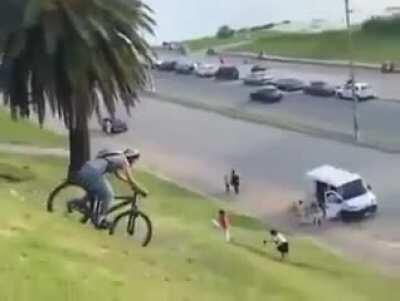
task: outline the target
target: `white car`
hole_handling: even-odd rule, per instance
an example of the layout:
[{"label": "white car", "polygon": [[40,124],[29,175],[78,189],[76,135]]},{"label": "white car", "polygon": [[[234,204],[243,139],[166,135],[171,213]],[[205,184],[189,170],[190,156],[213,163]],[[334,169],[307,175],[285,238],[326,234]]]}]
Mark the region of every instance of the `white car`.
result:
[{"label": "white car", "polygon": [[377,199],[373,192],[371,187],[367,185],[360,175],[328,165],[323,165],[307,173],[307,177],[311,182],[309,194],[306,200],[310,203],[316,203],[325,210],[325,215],[327,219],[335,219],[350,220],[354,218],[361,218],[376,213],[378,206]]},{"label": "white car", "polygon": [[210,64],[201,64],[196,68],[195,72],[197,76],[202,77],[214,77],[216,73],[218,70],[218,66]]},{"label": "white car", "polygon": [[245,77],[243,81],[245,85],[264,85],[269,84],[273,81],[273,77],[266,71],[255,71],[257,72],[252,72]]},{"label": "white car", "polygon": [[186,61],[180,61],[176,63],[175,69],[176,73],[181,74],[191,74],[196,68],[196,64],[192,62],[188,61],[184,60]]},{"label": "white car", "polygon": [[[375,93],[370,85],[366,83],[356,83],[354,84],[355,94],[358,100],[364,100],[373,99],[377,97]],[[336,91],[336,96],[342,99],[352,99],[352,85],[351,83],[347,83],[342,87],[337,88]]]}]

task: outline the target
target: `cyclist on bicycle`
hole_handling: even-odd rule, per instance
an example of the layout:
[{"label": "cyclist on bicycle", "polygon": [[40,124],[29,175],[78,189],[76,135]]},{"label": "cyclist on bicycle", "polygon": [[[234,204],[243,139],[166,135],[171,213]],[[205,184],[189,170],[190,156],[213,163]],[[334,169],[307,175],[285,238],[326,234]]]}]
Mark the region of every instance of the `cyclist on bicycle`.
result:
[{"label": "cyclist on bicycle", "polygon": [[[128,149],[122,152],[100,151],[96,158],[85,163],[77,175],[77,183],[85,189],[89,195],[99,201],[101,205],[99,218],[97,221],[97,225],[101,228],[108,228],[110,225],[106,218],[106,214],[110,204],[115,196],[111,185],[104,175],[109,174],[113,174],[120,180],[130,185],[133,190],[139,194],[145,197],[148,195],[147,190],[138,184],[133,177],[131,169],[133,165],[140,157],[140,152],[137,150]],[[72,206],[82,209],[84,205],[84,210],[88,211],[86,204],[86,200],[81,200],[80,204],[76,203]]]}]

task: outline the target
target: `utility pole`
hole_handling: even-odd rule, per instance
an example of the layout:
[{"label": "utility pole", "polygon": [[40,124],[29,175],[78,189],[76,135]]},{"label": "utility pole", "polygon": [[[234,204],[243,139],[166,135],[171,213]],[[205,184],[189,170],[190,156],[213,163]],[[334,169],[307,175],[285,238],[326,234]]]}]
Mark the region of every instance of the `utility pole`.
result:
[{"label": "utility pole", "polygon": [[354,60],[354,55],[352,35],[351,22],[351,16],[352,10],[351,12],[349,0],[345,0],[346,20],[347,31],[348,35],[349,59],[350,78],[351,84],[352,95],[353,107],[353,121],[354,137],[355,141],[359,141],[359,132],[358,111],[358,100],[355,89],[355,83]]}]

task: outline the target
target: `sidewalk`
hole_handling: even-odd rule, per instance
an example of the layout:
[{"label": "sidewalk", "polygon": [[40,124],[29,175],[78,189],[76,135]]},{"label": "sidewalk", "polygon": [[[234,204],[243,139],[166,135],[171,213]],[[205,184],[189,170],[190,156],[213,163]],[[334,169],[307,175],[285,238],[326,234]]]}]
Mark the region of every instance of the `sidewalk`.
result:
[{"label": "sidewalk", "polygon": [[0,146],[0,152],[10,153],[17,154],[24,154],[38,156],[47,156],[68,157],[69,153],[69,151],[65,149],[59,148],[43,148],[34,146],[24,145],[11,144],[1,143]]}]

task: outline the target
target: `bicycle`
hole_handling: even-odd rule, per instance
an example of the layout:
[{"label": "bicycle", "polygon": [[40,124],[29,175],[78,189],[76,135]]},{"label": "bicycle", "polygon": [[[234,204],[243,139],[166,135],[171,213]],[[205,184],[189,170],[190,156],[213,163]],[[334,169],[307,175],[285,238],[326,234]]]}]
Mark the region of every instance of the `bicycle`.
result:
[{"label": "bicycle", "polygon": [[[144,248],[150,243],[152,236],[152,222],[146,214],[139,210],[137,203],[138,199],[138,193],[134,192],[133,196],[120,196],[113,198],[120,202],[112,206],[107,210],[106,215],[108,216],[117,211],[123,208],[130,206],[129,209],[118,214],[113,220],[108,230],[110,235],[114,235],[118,225],[125,219],[127,219],[126,232],[129,236],[133,237],[135,234],[137,225],[140,221],[144,222],[145,231],[144,236],[141,240],[141,244]],[[56,197],[60,195],[62,191],[68,188],[77,188],[84,191],[84,195],[83,197],[65,200],[66,202],[65,207],[61,205],[65,209],[67,214],[71,214],[75,211],[79,211],[83,216],[81,219],[81,223],[85,224],[90,220],[95,227],[99,229],[98,218],[100,214],[101,206],[100,202],[94,198],[79,185],[70,181],[66,181],[59,185],[51,192],[47,201],[47,211],[52,212],[56,211],[55,208],[58,203]],[[79,200],[79,204],[86,204],[86,209],[82,211],[82,208],[72,208],[71,203]]]}]

